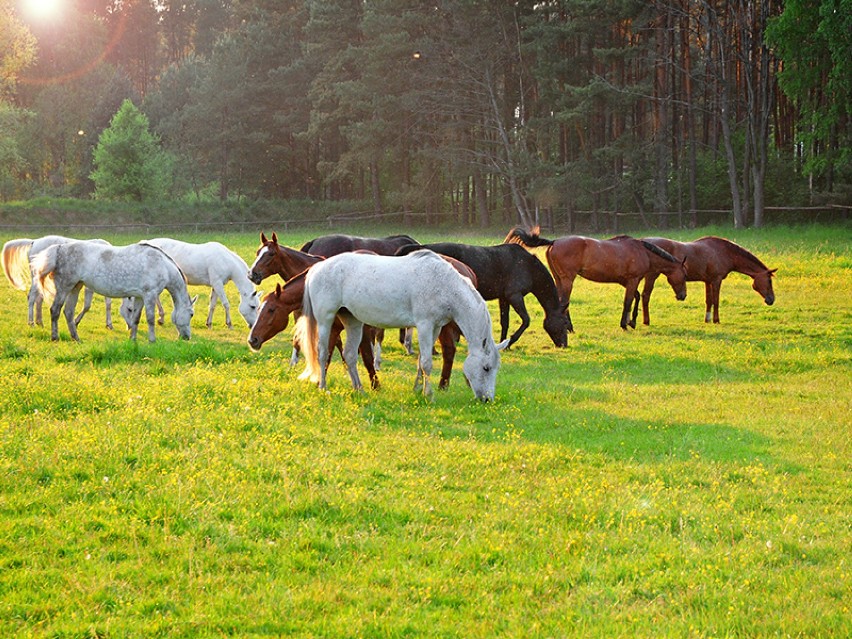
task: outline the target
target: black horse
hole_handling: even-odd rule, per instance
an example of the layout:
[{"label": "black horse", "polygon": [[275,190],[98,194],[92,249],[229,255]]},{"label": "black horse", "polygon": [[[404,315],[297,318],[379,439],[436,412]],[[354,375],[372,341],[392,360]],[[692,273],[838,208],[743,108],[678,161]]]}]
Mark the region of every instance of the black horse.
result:
[{"label": "black horse", "polygon": [[396,255],[404,255],[419,249],[425,248],[456,259],[468,265],[478,277],[477,289],[485,300],[498,299],[500,309],[501,341],[505,340],[508,331],[510,306],[521,317],[521,326],[511,336],[509,346],[515,343],[530,324],[530,319],[524,301],[525,294],[532,293],[545,311],[544,328],[557,347],[567,347],[568,320],[566,314],[566,306],[560,303],[554,281],[548,270],[538,258],[516,244],[504,244],[492,246],[481,246],[451,243],[434,243],[422,245],[416,244],[404,246],[397,251]]}]

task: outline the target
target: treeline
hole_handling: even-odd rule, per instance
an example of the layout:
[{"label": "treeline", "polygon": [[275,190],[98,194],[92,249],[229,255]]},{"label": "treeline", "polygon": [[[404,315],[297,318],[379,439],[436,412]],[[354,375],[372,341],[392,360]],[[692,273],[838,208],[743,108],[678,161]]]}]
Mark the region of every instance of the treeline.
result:
[{"label": "treeline", "polygon": [[100,136],[126,97],[139,106],[164,149],[171,154],[172,178],[163,197],[343,200],[367,201],[375,212],[397,211],[467,224],[515,223],[583,211],[635,211],[640,215],[714,208],[731,210],[734,226],[762,225],[765,206],[849,200],[852,181],[850,106],[852,91],[852,14],[843,0],[555,0],[549,1],[417,0],[80,0],[58,19],[37,21],[4,12],[18,45],[4,61],[0,121],[0,194],[5,200],[49,193],[89,198],[94,193],[92,157]]}]

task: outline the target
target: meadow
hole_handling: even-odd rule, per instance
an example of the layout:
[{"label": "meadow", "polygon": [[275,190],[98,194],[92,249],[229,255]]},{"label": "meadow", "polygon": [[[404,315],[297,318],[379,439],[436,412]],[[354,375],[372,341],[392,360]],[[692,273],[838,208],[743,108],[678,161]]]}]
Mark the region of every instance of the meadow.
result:
[{"label": "meadow", "polygon": [[[462,344],[449,389],[428,401],[412,392],[416,364],[393,339],[386,342],[380,390],[354,393],[338,357],[331,363],[328,394],[296,378],[303,367],[289,368],[291,327],[254,354],[246,345],[247,329],[236,311],[237,290],[229,285],[235,329],[227,330],[220,307],[210,330],[203,325],[210,291],[191,286],[199,296],[190,342],[180,342],[172,325],[157,327],[157,343],[131,343],[116,311],[114,331],[105,329],[102,298],[80,325],[81,343],[72,342],[61,317],[59,342],[51,343],[48,329],[26,324],[26,295],[3,282],[0,299],[0,636],[73,638],[160,637],[840,637],[852,635],[852,297],[852,231],[848,224],[744,230],[714,228],[664,233],[685,241],[711,232],[739,242],[775,269],[776,304],[766,307],[744,275],[733,274],[722,284],[721,325],[704,324],[704,285],[691,283],[682,303],[660,279],[651,302],[651,325],[624,332],[618,326],[622,287],[577,280],[570,309],[576,330],[565,349],[555,349],[542,329],[542,309],[528,296],[532,327],[502,359],[494,403],[477,403],[461,376]],[[218,239],[252,263],[258,237],[247,235],[185,235],[187,241]],[[458,236],[405,229],[421,241],[448,240],[498,244],[502,234]],[[295,247],[326,229],[280,234],[281,242]],[[119,235],[106,239],[123,244],[143,238]],[[497,304],[490,303],[497,336]]]}]

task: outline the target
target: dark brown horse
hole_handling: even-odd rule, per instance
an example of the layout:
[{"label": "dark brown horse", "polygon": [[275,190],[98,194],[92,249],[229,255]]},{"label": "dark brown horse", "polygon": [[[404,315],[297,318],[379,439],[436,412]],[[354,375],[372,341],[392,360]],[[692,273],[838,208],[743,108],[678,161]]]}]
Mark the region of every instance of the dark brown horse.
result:
[{"label": "dark brown horse", "polygon": [[[600,240],[579,236],[567,236],[553,240],[540,237],[538,227],[529,232],[517,226],[508,233],[505,242],[518,242],[528,248],[547,246],[547,260],[568,317],[569,330],[573,330],[568,307],[575,277],[579,275],[588,280],[603,283],[618,283],[625,287],[625,293],[620,325],[623,330],[629,326],[635,328],[639,301],[638,285],[641,279],[652,273],[665,274],[679,301],[686,298],[686,268],[684,263],[653,244],[626,236],[619,236],[606,240]],[[631,301],[634,305],[631,317]]]},{"label": "dark brown horse", "polygon": [[[264,343],[280,332],[287,328],[290,314],[301,312],[305,278],[308,270],[288,279],[284,286],[277,284],[275,291],[266,295],[258,312],[258,318],[253,326],[248,338],[248,343],[253,350],[259,350]],[[439,388],[444,389],[448,388],[458,342],[462,332],[454,321],[442,327],[438,337],[442,355],[442,369]],[[472,270],[462,263],[450,258],[445,258],[463,275],[469,278],[475,285],[476,277]],[[340,344],[340,334],[344,328],[342,322],[337,318],[333,325],[329,344]],[[379,383],[374,371],[368,364],[364,350],[364,337],[359,348],[370,377],[373,388],[378,388]],[[297,252],[292,249],[287,250]]]},{"label": "dark brown horse", "polygon": [[407,235],[395,235],[383,238],[370,238],[338,234],[332,234],[316,238],[304,244],[300,250],[307,253],[329,257],[342,253],[358,250],[368,250],[380,255],[393,255],[400,246],[411,244],[417,244],[416,240]]},{"label": "dark brown horse", "polygon": [[[707,236],[691,242],[680,242],[664,238],[653,237],[644,239],[663,249],[678,259],[685,260],[688,281],[703,281],[705,285],[705,322],[719,323],[719,303],[721,282],[732,272],[740,272],[753,278],[753,288],[764,300],[767,305],[772,305],[775,300],[772,282],[772,277],[778,269],[769,269],[754,255],[736,243],[719,237]],[[644,324],[649,324],[649,302],[658,274],[647,274],[642,293],[643,319]]]}]

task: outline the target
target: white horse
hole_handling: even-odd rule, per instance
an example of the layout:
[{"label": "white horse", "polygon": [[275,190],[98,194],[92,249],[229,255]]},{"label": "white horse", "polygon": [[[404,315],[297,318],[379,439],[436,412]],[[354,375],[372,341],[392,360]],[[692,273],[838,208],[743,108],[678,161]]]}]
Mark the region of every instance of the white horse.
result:
[{"label": "white horse", "polygon": [[138,310],[130,326],[131,338],[135,340],[143,304],[146,310],[149,342],[155,341],[154,325],[156,299],[163,290],[168,290],[174,302],[173,321],[181,338],[190,339],[190,325],[195,299],[190,298],[185,277],[174,261],[162,249],[143,243],[122,247],[107,246],[93,241],[76,241],[49,247],[35,256],[32,263],[33,273],[41,293],[54,293],[54,300],[51,306],[51,339],[58,340],[58,319],[63,307],[67,325],[73,339],[80,341],[73,319],[74,306],[81,288],[85,286],[104,296],[138,298],[136,306]]},{"label": "white horse", "polygon": [[[239,291],[240,299],[239,311],[249,326],[253,325],[257,317],[257,310],[260,304],[260,297],[248,277],[249,267],[241,257],[218,242],[209,242],[202,244],[194,244],[168,238],[155,238],[144,242],[161,248],[179,265],[190,285],[206,285],[212,288],[208,315],[206,323],[207,327],[211,327],[214,309],[218,299],[223,307],[228,328],[233,328],[230,312],[230,304],[226,296],[224,287],[228,281],[233,281]],[[164,314],[162,307],[158,302],[158,306],[161,324]]]},{"label": "white horse", "polygon": [[328,345],[331,326],[339,310],[344,307],[348,312],[339,314],[347,332],[343,355],[354,389],[362,389],[356,366],[358,344],[361,340],[363,324],[386,328],[417,327],[420,349],[415,391],[422,385],[424,395],[431,396],[432,346],[441,327],[453,320],[457,323],[468,343],[468,355],[463,366],[464,373],[476,397],[484,401],[493,400],[500,359],[499,351],[506,347],[508,340],[498,345],[493,340],[491,317],[484,301],[473,285],[445,260],[431,251],[424,250],[402,257],[349,253],[337,255],[315,265],[308,271],[303,299],[304,347],[311,379],[318,379],[320,388],[326,389],[326,369],[330,355]]},{"label": "white horse", "polygon": [[[37,284],[30,267],[31,260],[37,254],[51,245],[68,243],[76,240],[62,236],[49,235],[36,239],[22,238],[10,240],[4,244],[2,251],[2,259],[5,274],[12,286],[19,290],[26,291],[29,285],[28,298],[28,325],[43,326],[42,311],[44,297],[40,294]],[[77,326],[83,317],[90,308],[94,292],[87,288],[84,297],[84,305],[82,310],[75,320]],[[105,298],[106,316],[106,328],[113,330],[111,315],[111,298]],[[109,244],[104,240],[94,240],[105,244]]]}]

